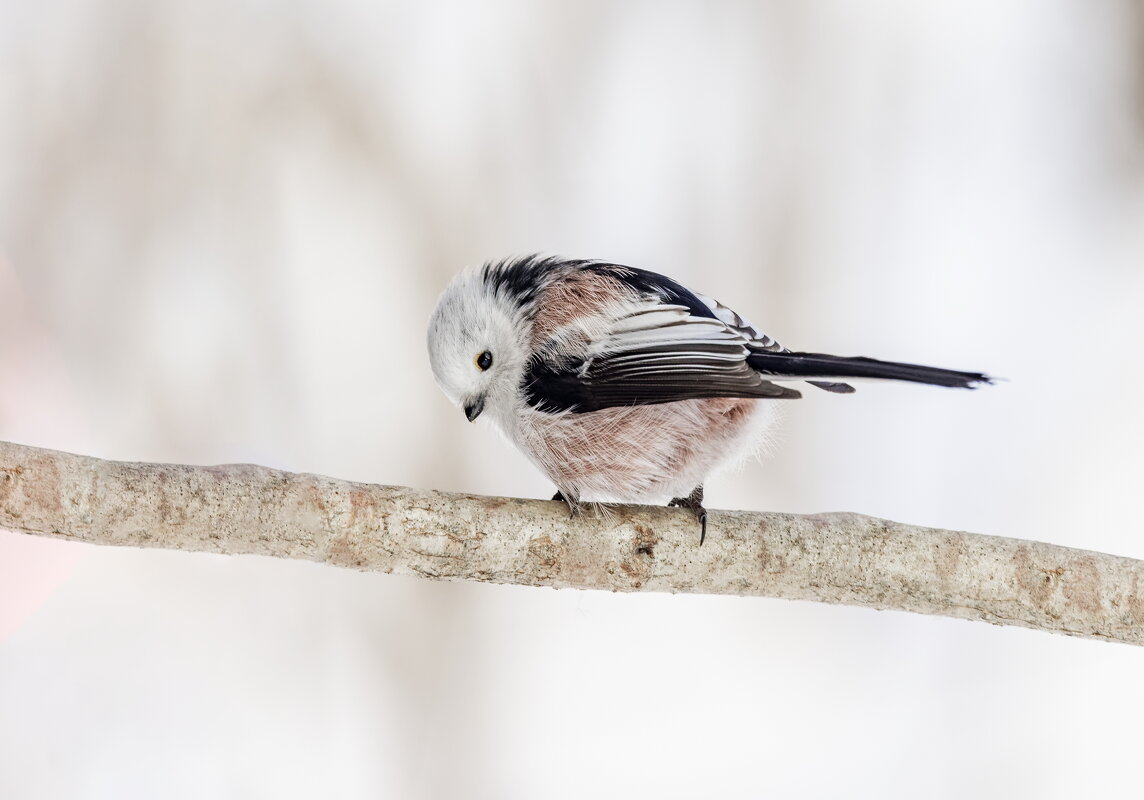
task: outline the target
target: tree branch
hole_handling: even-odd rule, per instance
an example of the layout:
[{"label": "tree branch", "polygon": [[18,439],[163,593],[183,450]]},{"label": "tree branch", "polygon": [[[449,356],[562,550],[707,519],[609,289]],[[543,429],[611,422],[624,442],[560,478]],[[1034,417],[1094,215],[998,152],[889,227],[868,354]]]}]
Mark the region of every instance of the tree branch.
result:
[{"label": "tree branch", "polygon": [[563,503],[465,495],[363,484],[248,465],[207,467],[116,462],[0,442],[0,528],[94,543],[305,559],[363,570],[494,583],[625,591],[654,591],[767,596],[934,614],[1144,645],[1144,561],[1028,541],[911,526],[850,513],[807,515],[712,511],[706,545],[699,547],[697,522],[688,510],[620,505],[599,517],[590,513],[570,521]]}]

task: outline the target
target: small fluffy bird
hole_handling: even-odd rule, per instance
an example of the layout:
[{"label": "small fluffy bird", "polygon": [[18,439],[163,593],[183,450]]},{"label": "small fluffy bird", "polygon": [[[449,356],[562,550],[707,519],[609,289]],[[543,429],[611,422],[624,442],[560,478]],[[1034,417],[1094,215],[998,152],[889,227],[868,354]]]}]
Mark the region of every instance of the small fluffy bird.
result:
[{"label": "small fluffy bird", "polygon": [[661,274],[611,263],[534,255],[491,262],[458,275],[440,297],[428,327],[428,349],[434,377],[450,400],[463,409],[470,422],[486,416],[556,484],[557,495],[576,515],[582,501],[643,502],[674,497],[669,504],[690,509],[701,524],[700,544],[707,533],[702,484],[714,469],[742,452],[754,439],[766,417],[766,400],[800,398],[801,392],[782,383],[801,380],[824,391],[843,394],[855,389],[839,379],[875,378],[966,388],[992,382],[985,374],[855,357],[789,351],[728,307]]}]

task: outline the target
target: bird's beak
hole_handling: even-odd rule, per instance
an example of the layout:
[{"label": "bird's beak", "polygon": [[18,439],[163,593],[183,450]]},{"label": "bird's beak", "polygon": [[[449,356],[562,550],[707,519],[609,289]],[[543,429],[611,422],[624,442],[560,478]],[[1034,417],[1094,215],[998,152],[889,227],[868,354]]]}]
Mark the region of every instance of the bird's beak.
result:
[{"label": "bird's beak", "polygon": [[470,422],[474,422],[483,411],[485,406],[485,399],[482,395],[468,402],[464,405],[464,409],[466,416]]}]

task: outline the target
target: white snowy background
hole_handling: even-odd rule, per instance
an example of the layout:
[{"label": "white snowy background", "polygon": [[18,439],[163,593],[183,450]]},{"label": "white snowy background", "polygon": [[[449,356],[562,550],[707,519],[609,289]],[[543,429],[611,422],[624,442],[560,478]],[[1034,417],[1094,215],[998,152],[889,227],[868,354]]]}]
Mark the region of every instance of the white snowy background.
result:
[{"label": "white snowy background", "polygon": [[[1010,381],[975,393],[870,383],[848,398],[813,392],[788,405],[770,457],[708,482],[709,506],[806,512],[840,510],[1144,557],[1139,508],[1144,480],[1144,8],[1138,2],[587,2],[0,0],[0,439],[112,458],[197,463],[251,462],[363,481],[546,498],[553,488],[487,426],[470,426],[433,385],[424,350],[424,324],[440,289],[461,266],[535,249],[658,269],[728,303],[791,347],[990,371]],[[1139,798],[1144,734],[1144,650],[982,624],[773,600],[613,594],[436,583],[268,559],[92,548],[0,533],[0,798],[820,798]]]}]

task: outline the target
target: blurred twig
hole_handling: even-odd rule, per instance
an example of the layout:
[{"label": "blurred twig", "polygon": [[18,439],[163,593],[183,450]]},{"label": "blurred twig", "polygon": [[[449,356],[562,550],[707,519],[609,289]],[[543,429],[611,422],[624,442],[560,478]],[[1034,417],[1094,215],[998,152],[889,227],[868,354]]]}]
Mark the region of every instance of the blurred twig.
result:
[{"label": "blurred twig", "polygon": [[935,614],[1144,645],[1144,561],[1020,540],[916,527],[848,513],[803,516],[777,513],[712,512],[707,543],[699,547],[697,524],[689,511],[620,505],[601,517],[588,514],[570,521],[562,503],[465,495],[362,484],[247,465],[209,467],[115,462],[0,442],[0,528],[94,543],[307,559],[357,569],[482,582],[622,591],[658,591],[769,596]]}]

